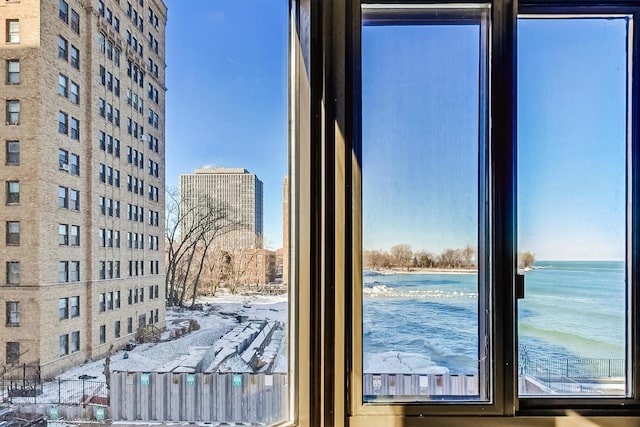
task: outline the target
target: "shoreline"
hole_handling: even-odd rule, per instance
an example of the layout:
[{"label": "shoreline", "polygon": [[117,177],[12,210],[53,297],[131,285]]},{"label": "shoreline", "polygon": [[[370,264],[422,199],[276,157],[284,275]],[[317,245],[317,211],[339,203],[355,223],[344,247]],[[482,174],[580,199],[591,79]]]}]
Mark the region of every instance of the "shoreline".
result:
[{"label": "shoreline", "polygon": [[363,269],[364,272],[369,272],[376,273],[382,275],[412,274],[478,274],[478,268],[412,268],[408,270],[398,269],[385,269],[377,270]]}]

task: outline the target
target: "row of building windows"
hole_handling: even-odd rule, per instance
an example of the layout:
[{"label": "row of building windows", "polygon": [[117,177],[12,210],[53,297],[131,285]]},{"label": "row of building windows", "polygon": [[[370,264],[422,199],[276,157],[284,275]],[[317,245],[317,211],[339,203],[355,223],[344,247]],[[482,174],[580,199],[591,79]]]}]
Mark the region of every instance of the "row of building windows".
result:
[{"label": "row of building windows", "polygon": [[120,143],[119,139],[115,138],[111,135],[107,134],[103,131],[99,131],[99,147],[101,150],[113,155],[118,158],[120,157]]},{"label": "row of building windows", "polygon": [[69,115],[65,112],[59,110],[59,114],[58,129],[60,134],[69,135],[71,139],[78,140],[80,139],[80,121],[74,117],[69,118]]},{"label": "row of building windows", "polygon": [[156,162],[150,159],[148,161],[148,174],[157,177],[159,176],[159,163]]},{"label": "row of building windows", "polygon": [[138,66],[133,64],[132,60],[127,60],[127,76],[131,78],[133,82],[138,84],[140,88],[144,88],[144,72]]},{"label": "row of building windows", "polygon": [[59,261],[58,278],[59,283],[73,282],[80,282],[80,261]]},{"label": "row of building windows", "polygon": [[99,196],[99,203],[100,211],[101,215],[105,215],[120,218],[120,201],[104,197],[105,196]]},{"label": "row of building windows", "polygon": [[147,137],[148,143],[148,148],[156,153],[160,152],[159,151],[159,142],[158,138],[153,136],[149,133]]},{"label": "row of building windows", "polygon": [[118,127],[120,126],[120,113],[119,109],[113,107],[112,104],[106,102],[103,98],[99,98],[99,112],[100,116],[104,118]]},{"label": "row of building windows", "polygon": [[149,7],[148,10],[148,15],[149,23],[153,25],[154,29],[158,30],[159,21],[159,17],[155,13],[151,7]]},{"label": "row of building windows", "polygon": [[144,31],[144,25],[143,14],[141,13],[139,14],[135,8],[134,8],[130,2],[127,2],[127,15],[131,20],[136,27],[139,28],[140,31]]},{"label": "row of building windows", "polygon": [[127,204],[127,219],[131,221],[142,222],[144,221],[144,207],[131,204]]},{"label": "row of building windows", "polygon": [[144,140],[144,126],[140,125],[129,117],[127,119],[127,133],[137,139]]},{"label": "row of building windows", "polygon": [[102,33],[98,33],[98,44],[100,53],[104,54],[110,60],[118,67],[120,66],[120,62],[121,52],[120,48],[116,46],[114,42]]},{"label": "row of building windows", "polygon": [[69,24],[71,28],[75,33],[80,34],[80,17],[78,13],[73,9],[70,10],[68,3],[64,0],[59,0],[59,18],[67,24]]},{"label": "row of building windows", "polygon": [[154,127],[156,129],[158,129],[159,125],[159,115],[150,108],[148,110],[148,123]]},{"label": "row of building windows", "polygon": [[73,68],[79,69],[80,65],[80,50],[73,45],[71,45],[69,49],[69,42],[63,37],[59,35],[58,52],[58,57],[63,59],[69,62]]},{"label": "row of building windows", "polygon": [[99,293],[99,300],[98,302],[99,312],[104,312],[107,310],[111,311],[115,309],[120,309],[121,305],[120,300],[121,302],[120,295],[121,295],[120,291],[112,291],[110,292]]},{"label": "row of building windows", "polygon": [[80,296],[72,296],[72,297],[59,298],[59,320],[64,320],[72,318],[80,317]]},{"label": "row of building windows", "polygon": [[80,211],[80,191],[63,186],[59,186],[59,191],[58,195],[59,201],[59,208],[65,209],[69,209],[75,211]]},{"label": "row of building windows", "polygon": [[76,352],[80,350],[80,331],[75,331],[70,334],[64,334],[59,336],[59,354],[61,357]]},{"label": "row of building windows", "polygon": [[132,164],[135,166],[140,168],[140,169],[144,168],[144,156],[143,152],[132,148],[133,147],[129,146],[127,148],[127,163]]},{"label": "row of building windows", "polygon": [[[99,268],[99,279],[103,280],[106,279],[117,279],[121,277],[120,266],[120,261],[100,261]],[[119,292],[118,290],[118,300],[119,298]]]},{"label": "row of building windows", "polygon": [[155,38],[151,32],[148,33],[148,38],[149,48],[155,52],[157,54],[158,54],[159,46],[158,40]]},{"label": "row of building windows", "polygon": [[111,72],[106,70],[104,66],[100,65],[99,71],[100,79],[101,84],[106,87],[109,91],[113,92],[115,96],[120,97],[120,81],[117,77],[116,79]]},{"label": "row of building windows", "polygon": [[112,25],[116,32],[119,33],[120,27],[120,19],[114,14],[110,8],[106,7],[103,0],[99,0],[98,7],[98,12],[100,16],[104,18],[111,25]]},{"label": "row of building windows", "polygon": [[159,75],[159,69],[158,65],[152,58],[148,58],[147,65],[149,72],[157,79]]},{"label": "row of building windows", "polygon": [[143,115],[144,109],[144,104],[143,97],[139,96],[135,93],[129,88],[128,87],[126,96],[127,98],[127,104],[133,107],[133,110],[138,112]]},{"label": "row of building windows", "polygon": [[62,149],[59,149],[59,170],[67,172],[74,176],[80,176],[80,156],[74,153],[70,153],[66,150]]},{"label": "row of building windows", "polygon": [[159,226],[159,212],[158,212],[150,210],[148,212],[148,224],[150,225]]},{"label": "row of building windows", "polygon": [[100,163],[99,166],[99,176],[100,182],[110,185],[120,188],[120,171],[104,164]]},{"label": "row of building windows", "polygon": [[152,85],[154,84],[148,83],[148,95],[149,99],[153,100],[157,105],[159,101],[159,90]]},{"label": "row of building windows", "polygon": [[63,74],[59,74],[59,88],[58,93],[62,96],[69,99],[73,104],[80,105],[80,89],[79,85],[75,82],[70,80],[68,77]]},{"label": "row of building windows", "polygon": [[137,38],[131,34],[131,32],[127,30],[127,44],[132,47],[134,51],[138,53],[140,57],[143,57],[144,53],[142,42],[138,42]]},{"label": "row of building windows", "polygon": [[59,228],[58,241],[59,245],[66,246],[80,246],[80,226],[76,225],[64,224],[59,224]]},{"label": "row of building windows", "polygon": [[111,247],[120,248],[120,231],[116,230],[100,228],[99,231],[99,247]]}]

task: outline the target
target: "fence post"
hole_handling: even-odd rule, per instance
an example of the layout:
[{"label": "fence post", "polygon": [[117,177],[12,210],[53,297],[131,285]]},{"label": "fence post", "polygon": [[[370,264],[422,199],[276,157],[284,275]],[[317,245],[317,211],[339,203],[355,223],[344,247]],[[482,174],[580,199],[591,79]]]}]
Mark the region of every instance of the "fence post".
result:
[{"label": "fence post", "polygon": [[61,399],[61,378],[58,378],[58,404],[62,404]]},{"label": "fence post", "polygon": [[82,382],[82,395],[81,400],[83,408],[87,407],[86,406],[85,391],[85,380],[83,377]]}]

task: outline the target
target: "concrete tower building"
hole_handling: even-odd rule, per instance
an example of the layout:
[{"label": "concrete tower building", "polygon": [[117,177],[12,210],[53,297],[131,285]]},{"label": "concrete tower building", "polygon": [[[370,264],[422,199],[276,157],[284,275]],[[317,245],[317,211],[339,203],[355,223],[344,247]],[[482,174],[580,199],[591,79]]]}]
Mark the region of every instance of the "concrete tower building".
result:
[{"label": "concrete tower building", "polygon": [[0,2],[0,86],[0,112],[6,120],[0,123],[0,183],[1,187],[0,220],[6,235],[0,262],[0,309],[6,322],[0,326],[0,361],[9,368],[24,364],[36,365],[46,377],[91,358],[104,356],[112,345],[116,348],[133,339],[140,326],[164,326],[164,179],[165,28],[167,8],[161,0],[8,0]]},{"label": "concrete tower building", "polygon": [[241,168],[203,168],[195,170],[193,174],[182,174],[179,179],[180,209],[188,218],[183,224],[180,235],[187,236],[185,226],[196,223],[198,218],[206,214],[212,207],[216,210],[224,209],[222,222],[230,221],[237,224],[232,232],[221,233],[216,239],[215,246],[227,250],[233,250],[249,248],[261,248],[263,233],[263,184],[256,175]]}]

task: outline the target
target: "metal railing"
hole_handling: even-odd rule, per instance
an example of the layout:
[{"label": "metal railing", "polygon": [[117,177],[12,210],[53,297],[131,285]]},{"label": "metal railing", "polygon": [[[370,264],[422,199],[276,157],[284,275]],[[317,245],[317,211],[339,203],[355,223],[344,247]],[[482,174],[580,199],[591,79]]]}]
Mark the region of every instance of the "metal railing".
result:
[{"label": "metal railing", "polygon": [[16,403],[52,404],[69,405],[81,405],[94,404],[107,406],[109,402],[108,395],[108,390],[105,382],[89,380],[64,380],[60,379],[48,382],[41,382],[37,379],[12,379],[2,378],[0,381],[0,394],[3,402]]}]

